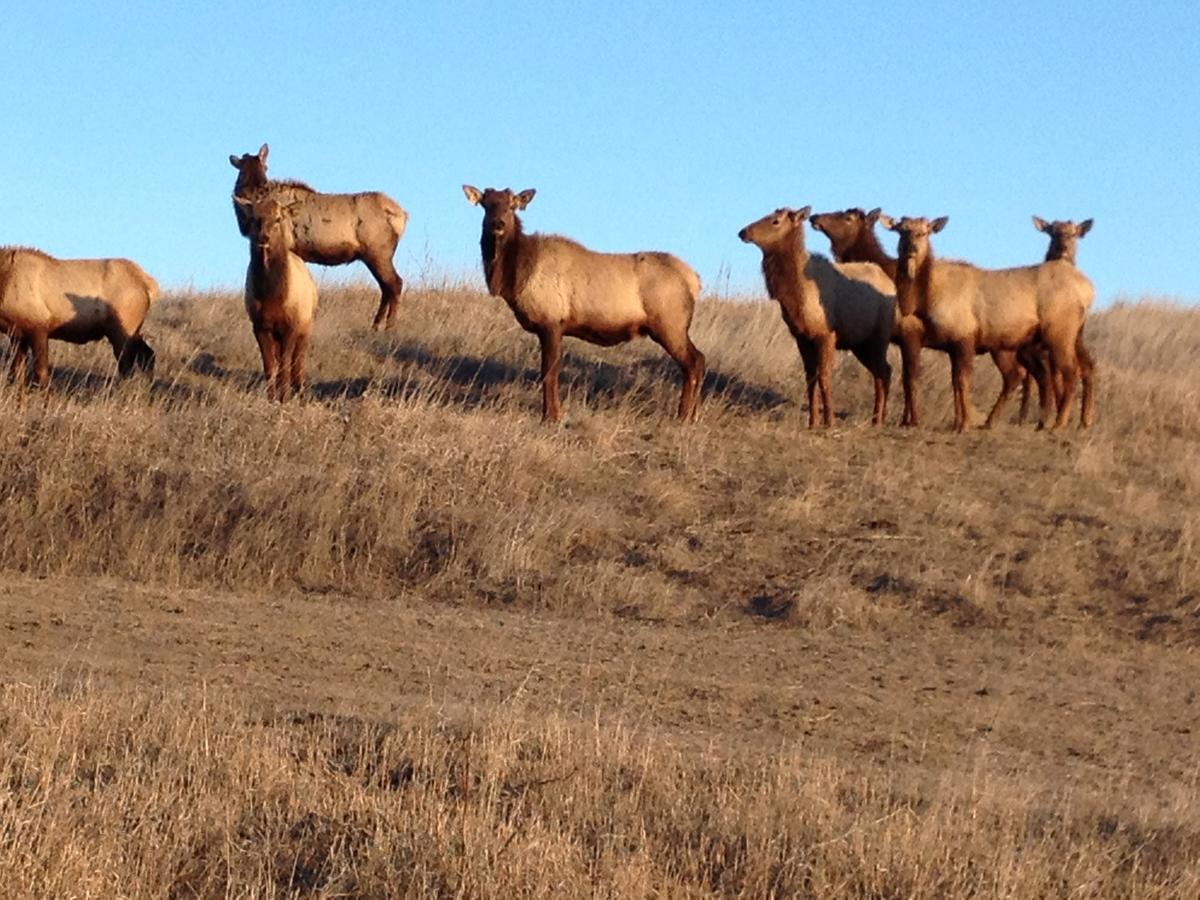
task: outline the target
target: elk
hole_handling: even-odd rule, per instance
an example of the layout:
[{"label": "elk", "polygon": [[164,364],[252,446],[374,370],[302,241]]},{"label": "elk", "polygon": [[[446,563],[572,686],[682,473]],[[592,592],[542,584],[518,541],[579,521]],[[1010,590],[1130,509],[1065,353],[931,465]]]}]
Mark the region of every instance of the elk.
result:
[{"label": "elk", "polygon": [[[844,210],[812,215],[810,224],[829,238],[834,257],[839,263],[856,262],[873,263],[885,272],[894,284],[897,271],[897,259],[886,253],[875,234],[874,227],[881,214],[879,207],[866,212],[858,207]],[[1002,395],[1005,400],[1028,375],[1013,352],[996,350],[990,353],[1002,379]],[[915,426],[919,424],[919,400],[914,396],[910,396],[909,386],[914,383],[912,379],[905,378],[905,406],[901,426]],[[917,341],[921,327],[919,321],[903,321],[898,317],[892,339],[893,343],[903,346],[904,332],[908,332],[912,341]],[[989,416],[985,427],[992,427],[995,423],[995,416]],[[914,361],[906,358],[905,365],[912,365]],[[1002,404],[993,408],[993,412],[1002,408]],[[1023,395],[1022,404],[1026,402],[1027,395]]]},{"label": "elk", "polygon": [[245,306],[261,355],[268,397],[284,403],[292,392],[302,392],[305,357],[317,305],[317,287],[304,262],[294,251],[293,227],[289,210],[271,196],[254,201],[238,200],[247,215],[250,249],[245,285]]},{"label": "elk", "polygon": [[[1064,260],[1075,266],[1078,243],[1092,228],[1094,222],[1090,218],[1078,223],[1068,220],[1057,220],[1049,223],[1037,216],[1032,217],[1034,228],[1050,236],[1050,242],[1044,261]],[[1081,328],[1076,347],[1081,387],[1081,412],[1080,427],[1086,429],[1093,425],[1095,412],[1095,362],[1083,339],[1083,329]],[[1019,415],[1019,422],[1025,421],[1030,393],[1032,376],[1027,374],[1024,382]],[[1042,364],[1049,362],[1042,353]]]},{"label": "elk", "polygon": [[[971,426],[975,414],[970,394],[971,368],[976,351],[1026,351],[1036,342],[1048,350],[1053,368],[1063,378],[1063,392],[1054,428],[1061,428],[1066,422],[1077,376],[1075,348],[1085,309],[1090,305],[1093,292],[1090,282],[1066,261],[1047,262],[1034,266],[995,270],[982,269],[967,263],[935,260],[930,239],[947,225],[947,217],[933,219],[906,217],[897,221],[881,214],[880,223],[900,235],[897,277],[897,301],[903,316],[917,316],[923,327],[924,344],[944,351],[950,356],[955,406],[955,428],[961,432]],[[905,378],[917,381],[920,366],[908,363],[921,349],[909,337],[901,347],[906,356]],[[1042,426],[1053,413],[1050,387],[1042,380]],[[1008,396],[1002,391],[988,419],[994,422]]]},{"label": "elk", "polygon": [[393,259],[396,248],[406,229],[409,214],[391,198],[380,192],[345,194],[322,193],[299,181],[280,181],[267,179],[268,144],[264,143],[256,154],[230,155],[230,163],[238,172],[233,191],[234,208],[239,230],[243,236],[249,237],[248,207],[238,200],[251,201],[271,197],[290,209],[295,242],[293,252],[307,262],[328,266],[347,264],[356,260],[364,263],[379,286],[382,298],[372,326],[377,331],[392,324],[403,288],[403,281],[395,269]]},{"label": "elk", "polygon": [[660,345],[684,373],[678,412],[679,420],[693,420],[705,369],[705,357],[690,340],[689,330],[701,281],[692,268],[675,256],[663,252],[597,253],[570,239],[556,235],[526,234],[518,214],[533,200],[536,190],[484,189],[462,185],[467,201],[484,209],[480,247],[488,292],[505,300],[522,328],[537,335],[540,343],[544,422],[554,423],[560,419],[559,382],[562,337],[575,337],[602,346],[614,346],[644,334]]},{"label": "elk", "polygon": [[10,375],[21,387],[25,386],[27,357],[32,354],[34,374],[39,387],[48,388],[50,380],[49,339],[79,344],[107,338],[112,348],[120,376],[125,377],[135,369],[151,374],[156,356],[139,332],[151,305],[159,297],[159,284],[133,261],[125,259],[58,259],[39,250],[22,247],[4,247],[0,249],[0,332],[7,334],[14,347]]},{"label": "elk", "polygon": [[819,394],[823,425],[831,426],[833,417],[831,378],[836,349],[850,350],[872,375],[874,384],[873,425],[883,425],[892,372],[886,356],[895,321],[895,298],[886,288],[887,280],[876,267],[866,263],[833,264],[823,257],[810,255],[805,247],[804,224],[812,208],[795,209],[780,208],[745,227],[737,234],[743,242],[755,244],[762,252],[762,270],[768,294],[779,303],[783,319],[797,344],[805,369],[810,428],[816,426]]}]

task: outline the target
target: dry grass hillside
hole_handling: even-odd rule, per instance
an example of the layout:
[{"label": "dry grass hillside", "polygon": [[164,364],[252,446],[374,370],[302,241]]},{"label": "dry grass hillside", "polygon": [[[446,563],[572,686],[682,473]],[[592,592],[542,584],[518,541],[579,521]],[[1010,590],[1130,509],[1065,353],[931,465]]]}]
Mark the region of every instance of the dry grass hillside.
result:
[{"label": "dry grass hillside", "polygon": [[[676,424],[677,369],[648,341],[609,351],[567,342],[563,427],[540,426],[536,341],[519,330],[503,303],[452,283],[409,292],[392,333],[368,332],[374,288],[326,283],[309,361],[309,398],[282,408],[265,400],[255,344],[234,294],[171,294],[152,310],[146,332],[159,357],[155,379],[114,384],[107,348],[53,344],[54,388],[48,395],[0,387],[0,572],[0,869],[0,896],[1200,896],[1200,362],[1200,310],[1154,302],[1120,303],[1093,316],[1086,333],[1101,366],[1097,428],[1052,435],[1011,424],[991,432],[951,434],[947,366],[928,352],[925,429],[870,428],[870,378],[847,356],[834,377],[840,423],[828,433],[806,430],[799,357],[774,307],[760,302],[703,301],[692,334],[710,362],[698,423]],[[975,398],[983,409],[999,387],[989,359],[978,359]],[[897,363],[889,422],[902,406]]]}]

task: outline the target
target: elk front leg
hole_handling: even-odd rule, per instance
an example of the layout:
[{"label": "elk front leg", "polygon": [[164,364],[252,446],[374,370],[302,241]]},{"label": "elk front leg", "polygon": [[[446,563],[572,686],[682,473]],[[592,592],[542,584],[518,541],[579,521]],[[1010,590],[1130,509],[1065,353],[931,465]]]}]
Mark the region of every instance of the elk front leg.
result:
[{"label": "elk front leg", "polygon": [[539,331],[539,338],[541,350],[541,370],[543,394],[543,423],[557,423],[561,416],[559,401],[559,379],[561,359],[561,331],[556,328]]}]

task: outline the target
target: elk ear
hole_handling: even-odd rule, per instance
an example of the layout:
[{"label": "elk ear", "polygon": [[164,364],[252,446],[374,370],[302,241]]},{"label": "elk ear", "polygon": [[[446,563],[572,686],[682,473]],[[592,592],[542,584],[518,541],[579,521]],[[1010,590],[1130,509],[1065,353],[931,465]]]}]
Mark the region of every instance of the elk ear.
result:
[{"label": "elk ear", "polygon": [[865,214],[865,220],[869,226],[873,226],[880,218],[882,212],[880,208],[875,208]]},{"label": "elk ear", "polygon": [[514,204],[517,209],[525,209],[534,198],[536,191],[535,189],[526,189],[517,194],[514,200]]},{"label": "elk ear", "polygon": [[244,209],[248,210],[253,207],[253,202],[250,200],[236,195],[232,198],[235,204]]},{"label": "elk ear", "polygon": [[264,163],[266,162],[269,151],[268,143],[264,143],[260,148],[257,155],[260,160]]},{"label": "elk ear", "polygon": [[1094,223],[1092,218],[1085,220],[1079,224],[1077,229],[1078,237],[1082,238],[1090,231]]},{"label": "elk ear", "polygon": [[931,224],[931,233],[939,233],[948,223],[948,216],[943,216],[934,220]]},{"label": "elk ear", "polygon": [[475,187],[463,184],[462,188],[463,192],[470,203],[477,206],[481,201],[483,195],[481,191]]},{"label": "elk ear", "polygon": [[1031,219],[1036,230],[1043,232],[1048,232],[1050,229],[1049,223],[1035,215]]},{"label": "elk ear", "polygon": [[231,154],[229,157],[230,164],[235,168],[240,170],[240,159],[238,156]]},{"label": "elk ear", "polygon": [[890,216],[880,212],[878,218],[879,222],[885,229],[898,232],[900,230],[897,222]]},{"label": "elk ear", "polygon": [[807,219],[811,213],[811,205],[807,205],[800,209],[791,211],[790,216],[793,222],[800,223]]}]

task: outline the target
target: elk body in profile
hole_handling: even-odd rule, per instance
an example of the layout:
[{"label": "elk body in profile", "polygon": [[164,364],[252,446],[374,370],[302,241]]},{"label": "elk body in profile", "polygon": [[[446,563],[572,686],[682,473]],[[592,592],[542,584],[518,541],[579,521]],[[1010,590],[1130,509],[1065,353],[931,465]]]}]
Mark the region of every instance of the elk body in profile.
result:
[{"label": "elk body in profile", "polygon": [[406,228],[408,215],[400,205],[383,193],[330,194],[318,192],[302,182],[268,180],[267,175],[268,145],[264,143],[257,154],[230,155],[230,162],[238,171],[233,193],[234,207],[240,232],[249,238],[248,207],[237,200],[253,201],[270,197],[289,208],[295,240],[293,252],[307,262],[330,266],[362,261],[380,287],[381,301],[372,326],[376,331],[393,322],[404,282],[395,270],[393,256]]},{"label": "elk body in profile", "polygon": [[[857,207],[844,210],[813,215],[810,220],[813,227],[830,238],[832,256],[839,262],[862,262],[873,263],[884,271],[894,286],[897,272],[897,259],[886,252],[876,236],[874,227],[882,212],[877,208],[867,212]],[[1002,402],[998,401],[986,423],[986,427],[992,427],[1007,398],[1029,376],[1013,351],[991,350],[991,356],[1002,378]],[[902,348],[903,365],[907,368],[919,367],[919,353],[903,353],[904,344],[924,344],[923,326],[918,318],[900,316],[897,306],[897,318],[892,341]],[[920,418],[920,403],[912,388],[918,378],[910,372],[904,379],[905,393],[905,406],[901,425],[917,426]],[[1027,400],[1023,394],[1022,411]]]},{"label": "elk body in profile", "polygon": [[740,230],[740,240],[757,245],[762,253],[762,270],[769,295],[779,303],[784,321],[796,341],[805,368],[810,428],[817,424],[818,394],[825,427],[832,424],[833,410],[831,383],[836,349],[850,350],[871,374],[874,382],[873,425],[884,424],[892,371],[886,357],[895,322],[895,298],[890,292],[887,277],[875,266],[864,262],[835,265],[822,256],[812,256],[806,250],[803,228],[811,208],[796,210],[781,208]]},{"label": "elk body in profile", "polygon": [[559,381],[562,337],[568,336],[609,347],[643,335],[657,342],[680,367],[684,380],[677,414],[682,421],[694,418],[705,367],[705,357],[690,340],[689,330],[700,287],[699,277],[686,263],[671,254],[656,252],[612,254],[595,252],[566,237],[525,233],[517,212],[526,208],[536,194],[532,188],[515,194],[509,189],[480,189],[464,184],[463,191],[469,201],[484,208],[480,251],[489,292],[505,300],[522,328],[537,335],[540,343],[544,422],[560,420]]},{"label": "elk body in profile", "polygon": [[304,262],[293,250],[292,224],[287,209],[274,198],[267,197],[253,202],[239,199],[246,213],[250,242],[250,255],[245,284],[245,306],[261,355],[268,397],[284,402],[293,391],[298,394],[302,391],[305,358],[317,305],[317,287]]},{"label": "elk body in profile", "polygon": [[[1048,349],[1053,368],[1063,378],[1063,393],[1054,427],[1065,425],[1075,388],[1077,369],[1075,348],[1085,312],[1094,293],[1090,282],[1065,260],[1011,269],[990,270],[959,262],[935,260],[930,237],[943,229],[949,219],[904,218],[898,221],[882,215],[879,222],[900,235],[897,275],[897,301],[904,316],[916,316],[924,327],[924,342],[950,355],[955,406],[955,429],[962,431],[971,426],[975,414],[970,393],[972,361],[977,351],[1027,351],[1036,344]],[[1050,388],[1044,378],[1041,384],[1043,426],[1054,412]],[[995,420],[1008,394],[1002,391],[988,420]],[[905,378],[916,377],[920,368],[905,365]],[[906,354],[919,353],[920,346],[901,345]]]},{"label": "elk body in profile", "polygon": [[152,373],[156,356],[139,332],[151,305],[159,297],[158,283],[135,263],[126,259],[58,259],[41,251],[22,247],[1,247],[0,252],[0,332],[8,335],[13,346],[11,377],[24,386],[27,360],[32,353],[34,374],[40,387],[47,388],[50,380],[49,339],[80,344],[106,338],[110,344],[121,376],[129,375],[134,369]]},{"label": "elk body in profile", "polygon": [[[1050,243],[1044,261],[1063,260],[1075,266],[1078,243],[1093,227],[1093,219],[1087,219],[1079,223],[1068,220],[1046,221],[1037,216],[1032,216],[1034,228],[1050,236]],[[1087,429],[1094,423],[1095,411],[1095,362],[1083,339],[1083,328],[1081,327],[1076,346],[1076,350],[1081,388],[1081,410],[1080,427]],[[1026,376],[1018,421],[1025,421],[1030,391],[1030,380],[1032,376]],[[1043,365],[1049,365],[1049,359],[1043,350],[1039,358]],[[1056,394],[1061,393],[1061,388],[1058,384],[1059,378],[1054,378]]]}]

